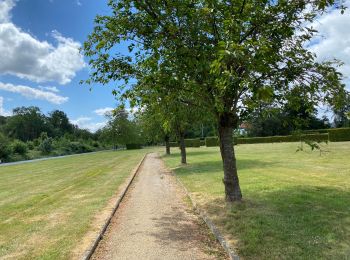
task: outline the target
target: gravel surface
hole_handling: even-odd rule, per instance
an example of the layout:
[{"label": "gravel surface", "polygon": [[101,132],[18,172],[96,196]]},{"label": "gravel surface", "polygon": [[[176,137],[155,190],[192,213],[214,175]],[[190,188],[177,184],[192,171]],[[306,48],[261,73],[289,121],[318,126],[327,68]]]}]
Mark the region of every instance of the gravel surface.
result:
[{"label": "gravel surface", "polygon": [[162,161],[155,153],[148,155],[143,164],[134,183],[116,213],[105,235],[91,259],[213,259],[226,258],[217,242],[209,236],[209,232],[199,219],[185,202],[185,195],[182,189],[178,185],[174,177],[166,169]]}]

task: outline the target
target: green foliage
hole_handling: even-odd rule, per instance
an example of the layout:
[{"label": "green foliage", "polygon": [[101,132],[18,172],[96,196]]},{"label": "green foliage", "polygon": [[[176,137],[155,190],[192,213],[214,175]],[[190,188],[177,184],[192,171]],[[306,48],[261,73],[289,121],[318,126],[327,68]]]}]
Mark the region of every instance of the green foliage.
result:
[{"label": "green foliage", "polygon": [[185,146],[188,147],[200,147],[201,145],[200,139],[198,138],[196,139],[185,139]]},{"label": "green foliage", "polygon": [[237,144],[247,144],[264,143],[268,143],[289,142],[310,141],[320,142],[323,141],[328,141],[329,136],[326,132],[325,134],[317,134],[297,135],[279,136],[263,137],[243,138],[237,138]]},{"label": "green foliage", "polygon": [[69,147],[68,145],[69,149],[70,152],[75,154],[76,153],[83,153],[90,152],[94,151],[93,147],[90,146],[81,142],[70,142]]},{"label": "green foliage", "polygon": [[28,150],[28,148],[27,144],[19,140],[14,140],[16,141],[12,142],[11,146],[13,153],[16,153],[23,156],[27,154]]},{"label": "green foliage", "polygon": [[3,161],[7,161],[11,154],[12,153],[9,140],[1,133],[0,134],[0,160]]},{"label": "green foliage", "polygon": [[200,146],[205,146],[206,145],[205,140],[200,140]]},{"label": "green foliage", "polygon": [[302,132],[307,134],[311,133],[328,133],[329,135],[329,141],[333,142],[350,141],[350,128],[331,128],[329,129],[321,129],[305,131]]},{"label": "green foliage", "polygon": [[42,153],[46,155],[51,153],[53,150],[54,149],[53,144],[53,139],[50,137],[43,139],[40,144],[38,148]]},{"label": "green foliage", "polygon": [[339,128],[337,129],[328,129],[329,136],[329,140],[333,142],[350,141],[350,128]]},{"label": "green foliage", "polygon": [[26,143],[29,150],[33,150],[35,147],[35,145],[33,141],[29,141]]},{"label": "green foliage", "polygon": [[170,147],[179,147],[179,143],[177,142],[170,142],[169,145],[170,143]]},{"label": "green foliage", "polygon": [[206,147],[212,147],[219,146],[219,141],[218,137],[206,137],[205,139],[205,143]]},{"label": "green foliage", "polygon": [[132,143],[128,143],[127,142],[126,147],[127,150],[140,149],[142,148],[142,145],[140,144]]}]

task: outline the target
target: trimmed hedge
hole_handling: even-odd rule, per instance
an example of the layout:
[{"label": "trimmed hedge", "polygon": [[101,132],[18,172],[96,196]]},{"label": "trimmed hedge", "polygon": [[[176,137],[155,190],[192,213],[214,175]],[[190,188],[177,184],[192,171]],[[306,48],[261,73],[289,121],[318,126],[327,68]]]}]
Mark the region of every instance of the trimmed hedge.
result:
[{"label": "trimmed hedge", "polygon": [[326,129],[308,130],[302,132],[305,133],[328,133],[329,135],[329,140],[333,142],[350,141],[350,128],[329,128],[331,129]]},{"label": "trimmed hedge", "polygon": [[188,147],[198,147],[202,146],[200,144],[200,139],[185,139],[185,146]]},{"label": "trimmed hedge", "polygon": [[142,148],[142,145],[141,144],[131,143],[130,144],[126,144],[126,148],[127,150],[140,149]]},{"label": "trimmed hedge", "polygon": [[[330,138],[330,134],[326,133],[322,133],[324,134],[314,134],[296,135],[280,136],[260,137],[244,138],[240,138],[234,137],[234,144],[245,144],[266,143],[290,142],[299,142],[300,140],[319,141],[328,141]],[[206,140],[206,146],[209,147],[219,146],[219,142],[218,137],[207,137]]]},{"label": "trimmed hedge", "polygon": [[205,139],[205,143],[206,147],[212,147],[219,146],[219,141],[218,137],[206,137]]},{"label": "trimmed hedge", "polygon": [[176,142],[171,142],[169,143],[170,147],[179,147],[179,144]]},{"label": "trimmed hedge", "polygon": [[317,134],[297,135],[279,136],[263,137],[243,138],[237,138],[237,143],[240,144],[248,144],[263,143],[267,143],[288,142],[297,142],[301,140],[320,141],[328,141],[329,136],[328,133],[324,133],[326,134]]},{"label": "trimmed hedge", "polygon": [[200,140],[200,146],[205,146],[205,140]]},{"label": "trimmed hedge", "polygon": [[330,129],[328,130],[329,136],[329,140],[333,142],[350,141],[350,128],[338,128],[334,129]]}]

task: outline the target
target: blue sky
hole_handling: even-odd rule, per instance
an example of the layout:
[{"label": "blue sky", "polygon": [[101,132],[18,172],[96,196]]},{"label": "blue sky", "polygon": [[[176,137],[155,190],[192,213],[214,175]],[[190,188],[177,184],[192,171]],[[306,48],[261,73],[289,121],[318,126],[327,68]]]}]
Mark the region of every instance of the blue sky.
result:
[{"label": "blue sky", "polygon": [[[93,28],[93,20],[97,14],[107,14],[111,11],[107,5],[107,0],[0,0],[0,115],[10,115],[13,108],[20,106],[39,106],[44,113],[57,109],[65,111],[73,123],[93,131],[104,125],[105,119],[103,114],[117,104],[111,93],[114,84],[107,86],[94,85],[91,92],[88,86],[79,84],[80,80],[88,78],[89,69],[87,65],[87,59],[81,56],[79,48]],[[337,58],[344,62],[344,66],[340,69],[347,79],[350,75],[350,25],[350,13],[349,9],[343,16],[339,11],[334,10],[319,18],[313,25],[320,32],[319,36],[310,47],[317,55],[318,60]],[[344,2],[349,5],[350,0]]]},{"label": "blue sky", "polygon": [[[105,119],[102,113],[117,104],[111,93],[113,85],[107,86],[93,85],[92,92],[87,85],[80,85],[79,80],[88,78],[88,68],[86,60],[76,51],[93,29],[93,20],[97,14],[108,14],[109,10],[107,1],[79,0],[0,0],[0,45],[9,45],[0,47],[5,54],[0,54],[2,60],[11,60],[10,64],[0,65],[0,113],[7,115],[17,106],[27,106],[34,105],[40,107],[42,111],[46,113],[56,109],[64,110],[71,120],[81,126],[94,130],[102,125]],[[36,64],[36,60],[44,60],[44,64]]]}]

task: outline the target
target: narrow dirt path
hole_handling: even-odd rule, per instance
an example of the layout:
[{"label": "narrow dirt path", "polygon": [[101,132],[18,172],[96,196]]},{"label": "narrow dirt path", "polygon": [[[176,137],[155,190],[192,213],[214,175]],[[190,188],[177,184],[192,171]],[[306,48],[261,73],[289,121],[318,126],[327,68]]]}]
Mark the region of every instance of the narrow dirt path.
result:
[{"label": "narrow dirt path", "polygon": [[133,185],[129,191],[126,197],[118,209],[103,239],[100,243],[92,259],[221,259],[226,257],[218,243],[209,236],[209,232],[206,228],[185,202],[185,195],[182,189],[178,185],[174,177],[165,168],[162,161],[155,153],[148,155],[143,164]]}]

